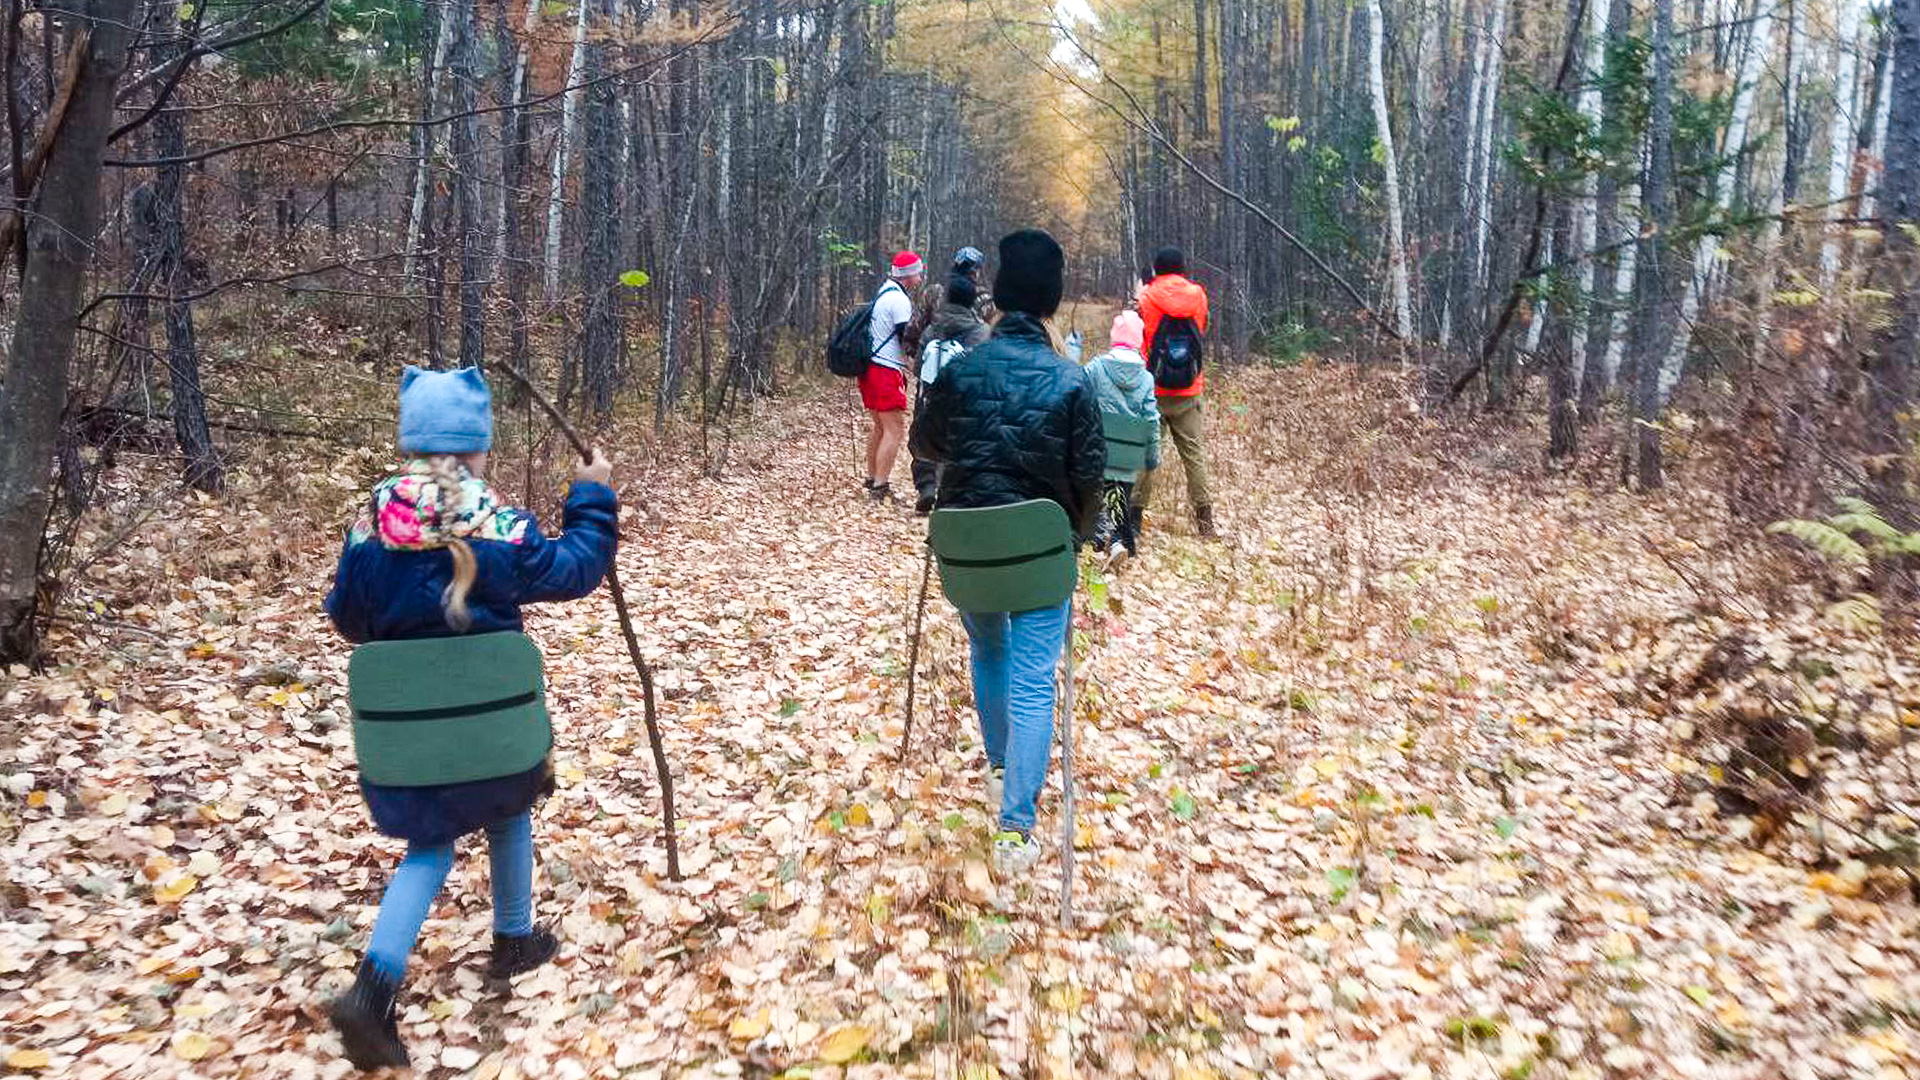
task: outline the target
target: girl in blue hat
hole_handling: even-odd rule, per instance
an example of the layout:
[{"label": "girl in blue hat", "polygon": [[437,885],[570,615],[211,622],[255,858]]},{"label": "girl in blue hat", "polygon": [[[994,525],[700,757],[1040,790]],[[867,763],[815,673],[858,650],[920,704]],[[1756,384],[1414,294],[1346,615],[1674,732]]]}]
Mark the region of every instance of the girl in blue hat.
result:
[{"label": "girl in blue hat", "polygon": [[[354,643],[520,630],[522,604],[583,598],[596,588],[611,566],[616,544],[617,498],[609,485],[611,466],[600,452],[575,470],[559,537],[544,536],[531,513],[504,504],[484,479],[493,431],[489,386],[476,368],[437,373],[408,365],[401,380],[399,446],[409,459],[399,472],[376,485],[347,538],[325,608],[341,634]],[[425,918],[451,867],[456,839],[483,829],[488,837],[494,898],[494,935],[488,975],[506,979],[544,964],[558,952],[556,937],[533,922],[531,807],[553,788],[550,769],[545,761],[524,773],[496,779],[420,787],[391,787],[360,781],[376,829],[407,843],[407,851],[385,893],[368,948],[351,990],[331,1004],[329,1014],[349,1060],[358,1068],[408,1067],[408,1055],[397,1034],[395,998]]]}]

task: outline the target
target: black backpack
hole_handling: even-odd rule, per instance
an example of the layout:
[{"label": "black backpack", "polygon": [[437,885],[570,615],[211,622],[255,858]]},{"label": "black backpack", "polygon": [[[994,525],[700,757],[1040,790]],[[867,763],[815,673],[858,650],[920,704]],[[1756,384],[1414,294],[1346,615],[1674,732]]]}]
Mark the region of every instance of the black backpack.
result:
[{"label": "black backpack", "polygon": [[1155,330],[1150,353],[1146,360],[1147,367],[1154,375],[1156,387],[1168,390],[1184,390],[1190,388],[1198,378],[1203,366],[1203,337],[1192,317],[1164,315]]},{"label": "black backpack", "polygon": [[[897,327],[877,349],[871,343],[871,327],[876,299],[863,304],[847,315],[830,336],[827,345],[827,362],[829,370],[835,375],[847,378],[857,378],[864,374],[868,364],[897,332]],[[897,287],[890,283],[881,290],[882,295],[889,287]]]}]

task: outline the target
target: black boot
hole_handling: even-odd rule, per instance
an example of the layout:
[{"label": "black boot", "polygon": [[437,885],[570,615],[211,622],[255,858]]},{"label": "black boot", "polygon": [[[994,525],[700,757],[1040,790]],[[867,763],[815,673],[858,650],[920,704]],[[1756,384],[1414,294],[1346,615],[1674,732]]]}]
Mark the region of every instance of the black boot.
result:
[{"label": "black boot", "polygon": [[1198,506],[1194,511],[1198,535],[1204,539],[1212,540],[1220,537],[1214,518],[1211,506]]},{"label": "black boot", "polygon": [[505,980],[534,969],[548,962],[558,953],[558,939],[545,928],[536,927],[528,933],[521,935],[494,934],[492,955],[486,973],[489,979]]},{"label": "black boot", "polygon": [[329,1005],[329,1018],[340,1035],[345,1055],[357,1069],[370,1070],[386,1067],[410,1068],[408,1054],[397,1033],[395,1000],[399,986],[363,962],[352,987]]}]

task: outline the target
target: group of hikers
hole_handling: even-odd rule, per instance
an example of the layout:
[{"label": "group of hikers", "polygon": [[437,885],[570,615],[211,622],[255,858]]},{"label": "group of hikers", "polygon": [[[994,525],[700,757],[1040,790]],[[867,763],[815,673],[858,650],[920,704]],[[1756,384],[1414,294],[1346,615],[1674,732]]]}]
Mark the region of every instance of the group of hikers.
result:
[{"label": "group of hikers", "polygon": [[[906,428],[906,374],[916,358],[917,405],[908,442],[917,487],[916,511],[994,507],[1043,498],[1060,504],[1079,538],[1090,539],[1109,565],[1136,554],[1164,429],[1182,459],[1199,534],[1217,536],[1207,485],[1202,410],[1205,381],[1201,359],[1208,316],[1207,293],[1187,276],[1185,257],[1177,247],[1162,248],[1110,328],[1107,349],[1083,367],[1071,360],[1052,322],[1064,294],[1066,260],[1059,244],[1043,230],[1023,229],[1002,238],[990,297],[979,288],[985,259],[971,246],[957,252],[945,285],[925,288],[925,263],[911,250],[896,254],[874,301],[848,322],[865,332],[867,362],[857,373],[863,405],[872,417],[864,490],[874,502],[888,503],[899,440],[891,434]],[[1036,801],[1046,779],[1053,734],[1055,679],[1072,602],[1017,612],[961,613],[970,642],[974,698],[987,759],[987,803],[999,815],[992,856],[1002,875],[1024,874],[1041,857],[1034,831]],[[1153,421],[1144,470],[1120,476],[1108,468],[1103,413]],[[913,289],[923,289],[919,303],[907,299]]]},{"label": "group of hikers", "polygon": [[[850,318],[845,329],[858,334],[858,355],[836,371],[857,379],[862,405],[872,418],[866,450],[864,491],[877,504],[894,501],[891,477],[903,444],[911,451],[916,513],[924,516],[941,504],[938,462],[919,449],[919,436],[908,439],[908,417],[925,415],[930,390],[955,360],[1013,326],[1002,317],[1007,313],[1034,314],[1004,292],[1002,277],[1010,273],[1004,257],[991,294],[980,283],[986,261],[979,249],[968,245],[956,252],[945,282],[929,282],[924,260],[910,249],[897,252],[873,301]],[[1202,411],[1206,377],[1200,359],[1209,316],[1206,290],[1187,276],[1184,253],[1173,246],[1158,251],[1110,328],[1107,349],[1083,367],[1099,412],[1151,420],[1172,439],[1182,461],[1198,534],[1210,538],[1218,535],[1208,485]],[[1147,466],[1136,479],[1111,481],[1099,496],[1094,535],[1109,562],[1136,552],[1143,507],[1150,501],[1160,448],[1157,436],[1149,448]],[[1072,351],[1052,327],[1052,309],[1036,317],[1056,358]],[[906,390],[910,373],[917,389],[911,407]],[[1006,284],[1017,283],[1023,268],[1014,266]],[[1071,516],[1076,507],[1062,499]]]},{"label": "group of hikers", "polygon": [[[422,926],[452,867],[456,841],[477,831],[487,834],[494,908],[488,979],[505,981],[549,962],[560,949],[555,934],[534,921],[532,809],[552,789],[551,737],[537,652],[522,634],[522,606],[585,597],[610,573],[619,508],[607,459],[597,451],[575,469],[558,536],[548,537],[528,511],[506,504],[485,480],[494,429],[490,388],[478,370],[430,371],[408,365],[399,386],[400,471],[375,485],[348,531],[325,609],[340,633],[357,646],[348,676],[361,790],[376,830],[408,846],[386,889],[354,983],[327,1007],[347,1059],[358,1069],[409,1066],[397,1025],[399,991]],[[834,367],[856,379],[873,423],[867,447],[867,498],[890,503],[892,473],[903,442],[911,447],[918,512],[1053,499],[1110,561],[1135,552],[1159,454],[1157,433],[1141,475],[1109,480],[1102,413],[1156,419],[1181,455],[1199,533],[1215,534],[1205,472],[1201,358],[1208,303],[1177,248],[1162,249],[1110,330],[1107,350],[1083,367],[1069,360],[1052,322],[1064,292],[1065,252],[1047,232],[1025,228],[1001,239],[991,294],[982,286],[986,257],[972,246],[956,253],[944,283],[927,288],[925,263],[911,251],[895,255],[879,294],[859,315],[854,364]],[[1071,602],[1037,610],[965,614],[975,701],[985,749],[986,806],[998,816],[992,859],[1003,877],[1023,875],[1040,859],[1034,809],[1050,765],[1056,671]],[[520,685],[498,668],[501,645],[524,650],[532,669]],[[916,384],[909,437],[908,371]]]}]

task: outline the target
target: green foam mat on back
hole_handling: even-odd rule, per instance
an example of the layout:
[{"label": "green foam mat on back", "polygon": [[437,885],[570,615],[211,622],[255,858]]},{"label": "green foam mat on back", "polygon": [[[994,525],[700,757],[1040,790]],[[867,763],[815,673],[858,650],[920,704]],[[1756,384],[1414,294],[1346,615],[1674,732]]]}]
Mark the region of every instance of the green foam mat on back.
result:
[{"label": "green foam mat on back", "polygon": [[514,775],[536,766],[552,749],[552,730],[544,698],[544,676],[539,650],[523,633],[502,633],[367,643],[355,649],[348,668],[356,756],[362,776],[371,783],[393,786],[420,786],[459,783]]},{"label": "green foam mat on back", "polygon": [[936,510],[930,520],[930,536],[944,594],[962,612],[1023,611],[1058,605],[1070,597],[1078,580],[1073,532],[1064,510],[1052,500],[1039,499],[998,507]]}]

